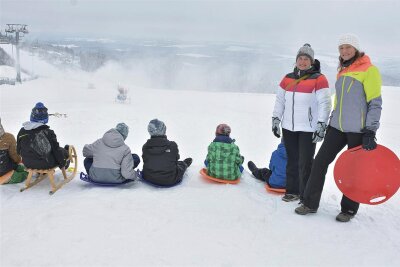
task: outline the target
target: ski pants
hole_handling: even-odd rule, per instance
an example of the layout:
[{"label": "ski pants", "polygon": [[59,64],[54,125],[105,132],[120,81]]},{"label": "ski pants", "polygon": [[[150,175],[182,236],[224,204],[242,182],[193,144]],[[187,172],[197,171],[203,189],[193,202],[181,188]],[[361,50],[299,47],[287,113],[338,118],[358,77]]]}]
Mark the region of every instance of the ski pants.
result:
[{"label": "ski pants", "polygon": [[[85,158],[84,161],[84,166],[87,174],[89,175],[89,171],[93,163],[93,158]],[[134,165],[133,169],[134,169],[139,165],[140,161],[140,157],[136,154],[132,154],[133,159],[134,163]]]},{"label": "ski pants", "polygon": [[181,161],[178,161],[177,164],[177,171],[175,184],[180,183],[182,180],[185,172],[188,167],[185,162]]},{"label": "ski pants", "polygon": [[305,187],[307,183],[311,170],[314,155],[316,147],[316,144],[312,142],[312,132],[295,132],[283,129],[283,138],[288,160],[287,159],[286,174],[286,194],[291,194],[300,195],[300,199],[303,199],[303,195]]},{"label": "ski pants", "polygon": [[[305,189],[303,201],[304,205],[312,209],[317,209],[319,205],[328,167],[335,159],[341,150],[347,145],[349,150],[362,144],[362,133],[345,133],[340,131],[335,128],[329,126],[327,130],[325,138],[315,158],[309,179]],[[341,202],[341,210],[342,212],[354,215],[357,213],[359,207],[359,203],[352,201],[343,194]]]}]

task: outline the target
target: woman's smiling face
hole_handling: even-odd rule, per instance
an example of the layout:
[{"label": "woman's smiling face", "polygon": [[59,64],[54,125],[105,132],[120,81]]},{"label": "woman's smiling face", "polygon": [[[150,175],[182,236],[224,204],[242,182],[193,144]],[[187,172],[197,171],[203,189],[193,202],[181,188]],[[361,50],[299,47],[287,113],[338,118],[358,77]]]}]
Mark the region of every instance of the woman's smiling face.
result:
[{"label": "woman's smiling face", "polygon": [[340,57],[345,61],[350,59],[354,57],[356,53],[357,50],[352,46],[348,44],[342,44],[344,45],[340,45],[339,48]]},{"label": "woman's smiling face", "polygon": [[299,56],[296,61],[296,67],[300,70],[306,70],[310,68],[311,66],[311,59],[307,56]]}]

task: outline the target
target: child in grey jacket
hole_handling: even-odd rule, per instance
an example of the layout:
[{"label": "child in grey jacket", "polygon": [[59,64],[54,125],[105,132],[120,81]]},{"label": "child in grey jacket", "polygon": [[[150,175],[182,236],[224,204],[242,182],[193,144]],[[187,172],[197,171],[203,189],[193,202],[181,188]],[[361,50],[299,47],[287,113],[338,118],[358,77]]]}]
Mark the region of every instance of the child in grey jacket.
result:
[{"label": "child in grey jacket", "polygon": [[116,183],[114,184],[122,183],[126,180],[134,180],[137,178],[137,174],[134,169],[140,164],[140,157],[136,154],[131,154],[130,148],[126,145],[124,141],[127,137],[129,132],[129,127],[124,123],[120,123],[114,128],[109,130],[99,139],[93,143],[85,145],[83,149],[83,156],[85,157],[84,164],[86,170],[91,180],[104,183]]}]

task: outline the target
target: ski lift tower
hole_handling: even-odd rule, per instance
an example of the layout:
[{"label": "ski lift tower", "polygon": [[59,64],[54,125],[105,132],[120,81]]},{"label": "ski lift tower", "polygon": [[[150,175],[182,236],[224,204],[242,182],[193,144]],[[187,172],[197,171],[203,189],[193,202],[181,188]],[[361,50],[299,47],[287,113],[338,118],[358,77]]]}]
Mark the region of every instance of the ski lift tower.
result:
[{"label": "ski lift tower", "polygon": [[15,37],[16,57],[16,68],[17,74],[16,81],[20,83],[21,83],[20,65],[19,54],[19,44],[20,38],[21,38],[26,34],[30,32],[26,29],[27,25],[23,24],[5,24],[7,25],[7,29],[4,31],[7,33],[15,33]]}]

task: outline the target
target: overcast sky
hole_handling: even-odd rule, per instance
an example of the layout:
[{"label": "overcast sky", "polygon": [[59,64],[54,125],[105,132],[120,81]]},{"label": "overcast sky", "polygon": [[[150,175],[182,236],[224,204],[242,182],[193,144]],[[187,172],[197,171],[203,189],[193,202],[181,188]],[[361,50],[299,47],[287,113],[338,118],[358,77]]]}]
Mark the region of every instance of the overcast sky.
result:
[{"label": "overcast sky", "polygon": [[358,1],[324,0],[314,1],[292,0],[267,1],[226,1],[166,1],[78,0],[0,0],[0,25],[3,32],[7,23],[27,23],[32,36],[39,37],[61,35],[72,37],[138,38],[153,38],[189,41],[233,41],[255,43],[297,43],[306,40],[312,44],[336,46],[337,39],[342,33],[351,32],[358,34],[363,43],[371,46],[379,46],[384,43],[386,52],[400,50],[400,0]]}]

